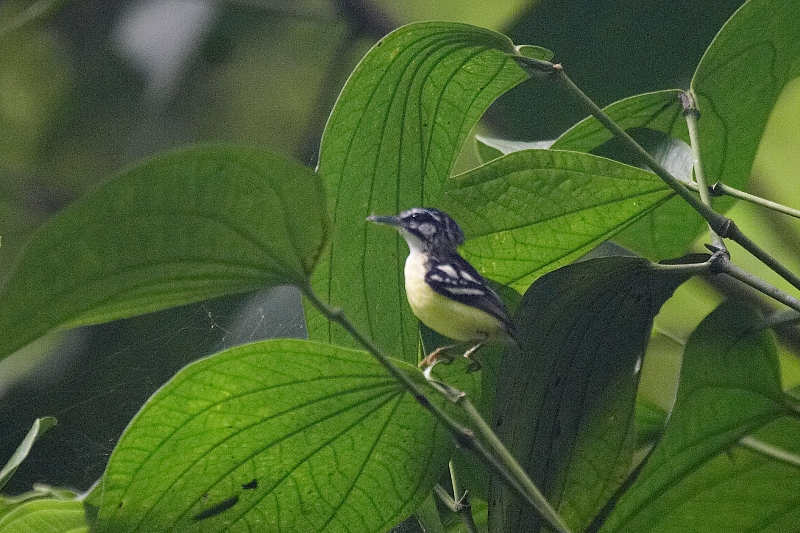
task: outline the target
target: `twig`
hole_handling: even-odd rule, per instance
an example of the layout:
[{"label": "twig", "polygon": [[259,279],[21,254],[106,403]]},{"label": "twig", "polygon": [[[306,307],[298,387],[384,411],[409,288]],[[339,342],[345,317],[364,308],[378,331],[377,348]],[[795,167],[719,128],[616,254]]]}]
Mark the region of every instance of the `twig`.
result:
[{"label": "twig", "polygon": [[740,439],[739,443],[743,446],[772,459],[778,460],[795,467],[800,467],[800,456],[791,453],[785,450],[759,440],[750,436],[746,436]]},{"label": "twig", "polygon": [[[700,113],[696,105],[696,101],[693,94],[686,92],[680,94],[690,139],[690,145],[693,157],[693,165],[695,181],[697,183],[700,199],[702,203],[711,208],[711,196],[707,185],[700,155],[700,143],[697,123]],[[709,226],[713,246],[717,249],[724,250],[725,246],[723,239]]]},{"label": "twig", "polygon": [[727,251],[719,251],[712,256],[711,273],[724,273],[740,281],[779,302],[789,307],[795,311],[800,313],[800,299],[782,291],[741,268],[736,265],[731,261]]},{"label": "twig", "polygon": [[789,207],[760,197],[734,188],[726,185],[719,181],[710,187],[710,191],[713,196],[721,196],[725,195],[729,196],[758,205],[765,207],[774,211],[782,213],[796,218],[800,218],[800,210]]}]

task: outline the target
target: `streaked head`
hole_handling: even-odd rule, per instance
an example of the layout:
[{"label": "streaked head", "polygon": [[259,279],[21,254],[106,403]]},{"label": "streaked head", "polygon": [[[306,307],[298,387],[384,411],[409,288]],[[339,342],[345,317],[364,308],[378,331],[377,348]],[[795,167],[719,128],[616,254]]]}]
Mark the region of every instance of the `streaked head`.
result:
[{"label": "streaked head", "polygon": [[444,212],[434,208],[424,208],[417,207],[406,210],[395,216],[369,216],[367,220],[396,227],[401,233],[409,244],[409,248],[413,251],[426,252],[432,248],[455,251],[464,241],[464,234],[454,219]]}]

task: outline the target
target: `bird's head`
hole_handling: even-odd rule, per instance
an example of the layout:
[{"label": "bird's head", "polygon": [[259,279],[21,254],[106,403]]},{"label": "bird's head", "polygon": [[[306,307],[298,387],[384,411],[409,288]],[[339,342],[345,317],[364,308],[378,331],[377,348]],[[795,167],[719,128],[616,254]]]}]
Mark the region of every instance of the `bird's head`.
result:
[{"label": "bird's head", "polygon": [[464,241],[464,234],[454,219],[444,212],[434,208],[415,207],[402,212],[395,216],[368,216],[367,220],[377,223],[390,225],[396,227],[406,240],[411,251],[426,252],[432,249],[455,251]]}]

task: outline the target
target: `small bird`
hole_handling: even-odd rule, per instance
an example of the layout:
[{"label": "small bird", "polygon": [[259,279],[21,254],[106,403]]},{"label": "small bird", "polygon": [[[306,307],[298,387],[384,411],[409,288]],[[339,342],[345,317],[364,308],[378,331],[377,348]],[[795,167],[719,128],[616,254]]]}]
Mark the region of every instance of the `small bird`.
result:
[{"label": "small bird", "polygon": [[489,341],[513,339],[512,326],[506,306],[498,295],[470,263],[458,254],[457,249],[464,241],[463,232],[454,219],[439,209],[415,207],[405,211],[396,216],[368,216],[367,221],[394,226],[407,241],[410,253],[406,260],[404,272],[406,294],[413,313],[429,328],[460,343],[438,348],[419,364],[426,367],[426,378],[441,352],[459,346],[473,345],[463,355],[468,358],[484,344]]}]

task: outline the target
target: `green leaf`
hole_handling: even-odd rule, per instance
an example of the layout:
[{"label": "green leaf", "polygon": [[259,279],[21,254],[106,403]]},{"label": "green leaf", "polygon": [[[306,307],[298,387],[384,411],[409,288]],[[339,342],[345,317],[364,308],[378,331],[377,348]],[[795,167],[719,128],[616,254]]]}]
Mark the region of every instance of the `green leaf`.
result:
[{"label": "green leaf", "polygon": [[46,498],[28,500],[12,506],[5,512],[0,515],[0,532],[5,533],[85,533],[89,531],[82,502],[74,499],[70,500],[62,500]]},{"label": "green leaf", "polygon": [[[666,90],[636,95],[613,103],[602,110],[621,127],[626,130],[645,128],[662,132],[688,142],[688,133],[679,97],[681,90]],[[579,122],[561,135],[551,147],[555,149],[591,152],[613,138],[613,134],[598,122],[596,118],[590,116]]]},{"label": "green leaf", "polygon": [[[691,165],[687,166],[685,162],[691,163],[691,153],[688,145],[688,132],[678,96],[682,91],[666,90],[657,92],[641,94],[618,101],[604,108],[604,112],[639,141],[663,165],[680,179],[688,179],[691,174]],[[679,198],[673,198],[618,233],[613,239],[625,247],[651,259],[682,255],[691,244],[707,227],[702,219]],[[547,148],[594,153],[633,164],[639,163],[630,160],[629,154],[620,148],[610,132],[593,117],[587,117],[568,130],[555,141],[544,141],[528,143],[486,138],[475,136],[480,159],[485,162],[496,158],[505,153],[531,148]],[[683,231],[673,231],[676,226],[683,227]],[[615,148],[609,155],[609,144]],[[664,135],[653,135],[656,131]]]},{"label": "green leaf", "polygon": [[[704,513],[715,514],[719,510],[711,499],[703,505],[702,494],[698,494],[699,480],[708,480],[708,472],[720,473],[732,459],[725,454],[743,437],[788,413],[780,382],[779,365],[771,332],[753,328],[762,320],[758,312],[737,301],[726,301],[708,316],[692,334],[686,344],[675,405],[662,437],[635,482],[620,500],[601,531],[663,531],[666,526],[680,531],[679,523],[695,524],[695,514],[682,516],[681,505],[694,499],[692,506],[702,506]],[[749,505],[738,508],[737,513],[752,517],[762,514],[762,507],[751,501]],[[728,473],[713,483],[721,485],[730,483],[740,467],[728,464]],[[731,482],[740,490],[743,483],[739,480]],[[697,473],[707,468],[704,474]],[[724,528],[733,531],[737,528]]]},{"label": "green leaf", "polygon": [[[315,291],[325,300],[340,305],[347,303],[349,318],[382,346],[396,346],[404,358],[416,357],[418,321],[412,315],[403,294],[402,266],[408,247],[399,236],[364,222],[369,214],[394,214],[413,206],[436,204],[469,131],[493,100],[527,77],[509,56],[518,53],[507,37],[489,30],[457,23],[430,22],[407,25],[386,36],[367,53],[347,82],[331,114],[322,139],[319,168],[330,194],[333,225],[331,244],[313,278]],[[315,312],[307,313],[310,338],[350,345],[354,342]]]},{"label": "green leaf", "polygon": [[[443,472],[452,449],[450,437],[368,353],[300,340],[273,340],[241,346],[194,363],[183,370],[148,401],[120,439],[98,489],[91,496],[90,503],[99,507],[97,531],[130,532],[189,531],[380,532],[414,512]],[[411,374],[423,380],[416,369]]]},{"label": "green leaf", "polygon": [[106,321],[224,295],[250,291],[276,284],[306,284],[327,235],[323,191],[319,179],[311,170],[269,153],[240,147],[208,145],[187,148],[159,155],[127,170],[51,219],[28,245],[10,277],[0,291],[0,358],[51,330]]},{"label": "green leaf", "polygon": [[[755,155],[768,119],[779,96],[788,82],[800,76],[800,11],[795,0],[751,0],[743,5],[722,28],[702,58],[691,82],[691,88],[696,95],[701,117],[698,124],[704,170],[709,184],[719,181],[743,190],[748,179]],[[716,201],[722,206],[729,206],[733,201],[727,198]]]},{"label": "green leaf", "polygon": [[[800,519],[800,437],[800,422],[795,418],[782,417],[755,433],[756,441],[746,439],[742,444],[717,455],[681,480],[680,492],[669,492],[661,503],[662,508],[654,515],[654,520],[645,531],[712,531],[741,532],[758,531],[778,533],[796,530]],[[757,442],[760,448],[767,442],[793,461],[787,461],[759,451],[750,444]]]},{"label": "green leaf", "polygon": [[51,417],[37,418],[31,428],[12,456],[0,471],[0,490],[4,486],[13,475],[16,470],[28,455],[35,441],[49,429],[56,424],[56,419]]},{"label": "green leaf", "polygon": [[461,225],[468,239],[461,250],[485,276],[523,291],[541,274],[573,261],[671,197],[672,191],[654,174],[618,162],[584,153],[548,150],[527,150],[511,153],[454,178],[450,183],[444,199],[444,207]]},{"label": "green leaf", "polygon": [[[495,404],[494,423],[495,430],[573,531],[583,531],[618,487],[630,468],[634,441],[634,407],[641,363],[650,336],[653,318],[663,303],[689,275],[685,270],[666,270],[643,259],[628,257],[613,257],[582,261],[540,277],[525,294],[514,318],[521,350],[511,350],[504,360]],[[539,517],[523,511],[520,502],[495,480],[492,486],[490,521],[497,531],[538,531],[542,524]],[[688,257],[687,262],[708,258]]]},{"label": "green leaf", "polygon": [[[637,95],[615,102],[604,108],[604,112],[639,141],[663,165],[680,179],[688,179],[691,175],[675,174],[669,154],[660,154],[659,150],[665,144],[663,139],[658,139],[655,144],[645,142],[653,135],[637,136],[637,132],[660,132],[668,137],[689,143],[688,131],[683,114],[683,109],[678,97],[682,91],[673,89]],[[707,227],[704,221],[681,198],[673,198],[615,236],[615,241],[645,257],[656,259],[681,255]],[[556,140],[552,148],[594,152],[607,143],[612,144],[613,135],[593,117],[588,117],[569,129]],[[674,231],[675,227],[680,227],[682,231]]]}]

